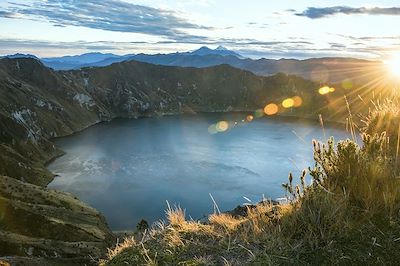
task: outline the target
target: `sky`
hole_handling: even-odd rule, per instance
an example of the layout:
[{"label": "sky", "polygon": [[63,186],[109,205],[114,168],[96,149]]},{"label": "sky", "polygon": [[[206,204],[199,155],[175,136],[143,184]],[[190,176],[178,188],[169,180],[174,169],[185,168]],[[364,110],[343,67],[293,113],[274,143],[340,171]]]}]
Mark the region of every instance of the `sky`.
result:
[{"label": "sky", "polygon": [[236,0],[70,0],[59,1],[55,0],[10,0],[0,0],[0,54],[28,53],[43,57],[50,57],[95,52],[122,54],[183,52],[205,46],[214,48],[220,45],[251,58],[296,58],[301,59],[314,57],[337,56],[384,60],[400,50],[400,0],[389,1],[378,0],[371,2],[355,0],[341,1],[325,1],[281,0],[277,1],[255,0],[240,1]]}]

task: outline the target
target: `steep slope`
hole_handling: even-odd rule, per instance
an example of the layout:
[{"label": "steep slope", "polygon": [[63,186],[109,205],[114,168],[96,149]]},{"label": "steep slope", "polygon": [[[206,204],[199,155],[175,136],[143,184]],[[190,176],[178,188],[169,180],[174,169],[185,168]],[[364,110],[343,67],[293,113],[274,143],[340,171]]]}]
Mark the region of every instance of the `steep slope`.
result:
[{"label": "steep slope", "polygon": [[[267,101],[280,100],[291,95],[302,93],[307,104],[312,104],[312,97],[316,96],[315,92],[316,84],[294,76],[280,75],[269,77],[258,77],[249,72],[233,68],[227,65],[199,69],[195,68],[165,67],[131,61],[116,64],[105,68],[91,68],[64,73],[67,77],[79,83],[87,82],[87,90],[109,108],[120,116],[159,113],[178,113],[190,110],[196,112],[233,111],[251,111],[265,106]],[[305,107],[298,109],[299,113],[304,112]]]},{"label": "steep slope", "polygon": [[[113,243],[113,237],[111,232],[108,228],[104,218],[94,209],[86,205],[67,193],[49,190],[4,176],[0,176],[0,204],[1,208],[0,217],[0,256],[15,256],[26,257],[37,256],[44,257],[52,266],[51,259],[64,258],[66,262],[81,264],[91,262],[91,257],[99,259],[106,251],[107,247]],[[30,259],[26,258],[28,264]]]},{"label": "steep slope", "polygon": [[[62,76],[45,67],[38,60],[24,58],[8,59],[0,59],[0,252],[0,256],[13,256],[12,264],[33,265],[54,265],[53,259],[67,258],[64,264],[71,265],[71,261],[80,264],[90,262],[90,257],[100,257],[111,243],[112,235],[105,222],[98,212],[75,199],[70,195],[45,189],[28,183],[45,186],[54,176],[44,168],[44,164],[56,156],[63,154],[48,139],[52,137],[68,135],[106,118],[102,117],[104,108],[95,104],[84,89],[69,84]],[[32,261],[31,256],[45,257],[37,262]]]},{"label": "steep slope", "polygon": [[51,180],[51,175],[43,167],[43,163],[60,154],[54,145],[48,141],[49,138],[71,134],[99,121],[107,118],[101,117],[104,108],[98,105],[94,105],[94,102],[84,89],[72,85],[60,75],[43,66],[38,60],[22,58],[18,59],[10,59],[6,58],[0,60],[0,142],[0,173],[14,177],[36,184],[45,185]]}]

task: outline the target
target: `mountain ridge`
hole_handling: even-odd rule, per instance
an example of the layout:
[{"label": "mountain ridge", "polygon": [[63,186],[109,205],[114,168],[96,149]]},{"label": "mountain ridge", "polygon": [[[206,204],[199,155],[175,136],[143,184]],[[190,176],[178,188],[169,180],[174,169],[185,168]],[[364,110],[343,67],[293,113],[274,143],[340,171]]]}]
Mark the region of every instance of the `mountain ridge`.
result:
[{"label": "mountain ridge", "polygon": [[[42,59],[43,63],[47,66],[57,70],[70,70],[88,67],[97,67],[106,66],[120,62],[134,60],[158,65],[169,66],[194,67],[202,68],[226,64],[240,69],[247,70],[257,75],[268,76],[276,74],[280,72],[291,75],[295,75],[318,82],[329,84],[337,84],[349,79],[356,85],[368,84],[385,74],[385,69],[384,64],[380,61],[342,57],[328,57],[304,59],[268,59],[264,58],[256,59],[245,58],[239,54],[224,47],[218,47],[214,50],[204,46],[196,50],[188,52],[163,54],[131,54],[119,56],[111,54],[106,54],[96,53],[102,55],[102,60],[94,62],[67,62],[63,63],[61,59],[57,58],[51,59]],[[88,54],[84,54],[76,57],[83,57]]]}]

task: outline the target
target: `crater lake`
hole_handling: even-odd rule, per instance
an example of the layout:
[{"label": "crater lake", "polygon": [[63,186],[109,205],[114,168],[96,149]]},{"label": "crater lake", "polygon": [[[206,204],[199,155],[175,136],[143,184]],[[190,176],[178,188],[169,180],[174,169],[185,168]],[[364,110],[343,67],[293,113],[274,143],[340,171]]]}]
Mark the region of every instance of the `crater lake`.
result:
[{"label": "crater lake", "polygon": [[98,124],[72,136],[56,139],[55,144],[67,153],[52,162],[47,168],[57,175],[48,187],[72,193],[80,199],[102,212],[113,230],[134,230],[138,222],[143,218],[150,223],[165,218],[166,202],[178,205],[185,209],[187,218],[200,219],[213,212],[214,205],[210,195],[214,198],[220,210],[225,211],[233,209],[240,204],[259,201],[263,198],[274,199],[285,195],[282,183],[286,182],[290,171],[297,179],[303,170],[311,166],[313,161],[312,140],[326,141],[329,136],[333,136],[337,139],[343,139],[349,136],[341,125],[323,127],[314,121],[285,118],[254,117],[241,113],[217,113],[192,115],[166,116],[157,118],[119,119]]}]

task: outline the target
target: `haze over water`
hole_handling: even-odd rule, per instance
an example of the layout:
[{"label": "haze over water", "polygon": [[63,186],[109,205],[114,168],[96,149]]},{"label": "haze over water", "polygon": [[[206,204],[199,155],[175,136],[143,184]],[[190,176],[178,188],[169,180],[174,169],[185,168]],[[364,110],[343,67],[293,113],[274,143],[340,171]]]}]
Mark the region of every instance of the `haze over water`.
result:
[{"label": "haze over water", "polygon": [[[300,171],[312,164],[312,139],[325,140],[324,133],[318,124],[307,121],[295,121],[284,119],[257,118],[250,123],[244,123],[245,114],[202,114],[194,116],[177,116],[131,120],[121,119],[94,126],[76,135],[56,140],[56,144],[67,153],[49,165],[48,169],[58,175],[49,187],[72,193],[104,214],[111,228],[115,230],[134,230],[138,221],[144,218],[150,223],[165,217],[166,199],[172,204],[178,204],[186,210],[186,216],[195,219],[202,218],[213,211],[213,204],[208,193],[213,195],[221,211],[230,210],[247,201],[242,197],[246,197],[255,202],[260,201],[263,196],[273,199],[285,195],[280,184],[287,181],[288,172],[293,172],[295,178],[300,175]],[[210,134],[208,130],[209,126],[221,120],[229,121],[231,125],[237,120],[237,125],[222,133]],[[326,136],[334,135],[336,139],[345,139],[349,134],[337,128],[325,127]]]}]

